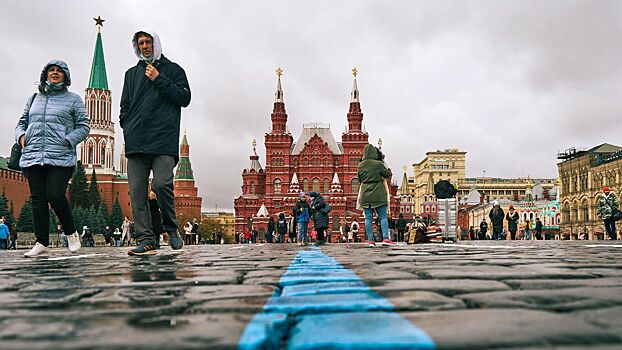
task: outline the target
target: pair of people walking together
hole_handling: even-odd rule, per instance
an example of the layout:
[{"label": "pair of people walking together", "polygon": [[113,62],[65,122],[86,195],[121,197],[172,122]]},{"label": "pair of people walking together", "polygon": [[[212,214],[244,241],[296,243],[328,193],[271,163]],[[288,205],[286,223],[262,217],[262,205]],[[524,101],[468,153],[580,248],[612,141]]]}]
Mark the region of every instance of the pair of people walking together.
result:
[{"label": "pair of people walking together", "polygon": [[[180,249],[183,245],[174,211],[173,170],[179,159],[178,143],[180,132],[181,107],[188,107],[191,95],[186,75],[182,68],[162,55],[162,47],[156,32],[144,30],[133,34],[132,43],[139,62],[126,72],[121,100],[120,124],[124,131],[125,150],[128,161],[128,182],[138,246],[127,253],[131,255],[155,254],[156,242],[148,201],[149,177],[153,173],[151,188],[156,194],[162,218],[162,227],[169,237],[169,243],[173,249]],[[69,69],[66,63],[60,60],[52,60],[45,65],[40,77],[39,92],[29,99],[16,127],[15,138],[23,149],[19,164],[28,182],[31,193],[36,244],[25,256],[32,257],[45,252],[49,243],[49,204],[54,210],[68,238],[70,252],[78,251],[80,244],[66,194],[68,182],[73,175],[77,161],[76,146],[88,136],[90,128],[82,99],[76,94],[68,91],[71,81]]]}]

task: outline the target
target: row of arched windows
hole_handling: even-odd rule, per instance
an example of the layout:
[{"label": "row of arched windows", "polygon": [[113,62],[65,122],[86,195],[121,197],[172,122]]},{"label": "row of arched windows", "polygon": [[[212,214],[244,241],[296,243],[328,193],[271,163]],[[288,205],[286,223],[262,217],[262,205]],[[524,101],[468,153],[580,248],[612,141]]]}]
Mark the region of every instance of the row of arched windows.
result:
[{"label": "row of arched windows", "polygon": [[[323,191],[320,185],[321,185],[320,179],[316,178],[311,181],[311,188],[309,188],[310,182],[306,177],[303,181],[303,191],[306,192],[313,191],[323,193],[327,193],[330,189],[331,182],[328,178],[323,178]],[[278,194],[282,193],[282,180],[277,178],[273,182],[273,190],[274,194]],[[356,178],[351,181],[352,193],[358,193],[359,187],[359,182]],[[254,193],[254,184],[251,183],[251,193]]]}]

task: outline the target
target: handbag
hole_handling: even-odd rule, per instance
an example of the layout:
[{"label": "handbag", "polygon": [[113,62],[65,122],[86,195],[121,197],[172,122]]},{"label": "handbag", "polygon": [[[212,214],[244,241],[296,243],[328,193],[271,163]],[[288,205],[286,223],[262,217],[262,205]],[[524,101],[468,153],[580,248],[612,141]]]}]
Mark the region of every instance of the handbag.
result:
[{"label": "handbag", "polygon": [[614,221],[620,221],[618,220],[622,219],[622,212],[620,210],[616,209],[615,208],[612,212],[612,216],[611,216]]},{"label": "handbag", "polygon": [[[11,153],[9,157],[7,167],[12,170],[21,171],[21,167],[19,165],[20,160],[22,152],[22,148],[18,141],[16,142],[11,149]],[[30,110],[34,101],[36,97],[37,93],[36,93],[31,97],[27,112],[27,116],[29,117]]]}]

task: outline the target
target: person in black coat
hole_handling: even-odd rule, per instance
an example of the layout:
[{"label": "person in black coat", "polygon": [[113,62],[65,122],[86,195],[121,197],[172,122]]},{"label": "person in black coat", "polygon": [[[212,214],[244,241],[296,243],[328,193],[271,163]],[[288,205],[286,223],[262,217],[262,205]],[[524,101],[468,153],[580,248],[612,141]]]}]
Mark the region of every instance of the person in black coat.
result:
[{"label": "person in black coat", "polygon": [[319,193],[315,192],[311,192],[310,195],[312,202],[310,206],[314,224],[314,227],[317,233],[317,244],[322,245],[325,243],[325,231],[328,227],[329,219],[328,220],[327,204]]},{"label": "person in black coat", "polygon": [[398,233],[398,242],[404,242],[404,237],[407,227],[407,223],[403,216],[404,215],[400,213],[397,220],[396,226]]},{"label": "person in black coat", "polygon": [[510,204],[508,213],[506,215],[506,219],[508,222],[508,229],[510,232],[511,240],[515,240],[516,238],[516,234],[518,227],[519,215],[514,209],[513,205],[511,205]]},{"label": "person in black coat", "polygon": [[277,227],[277,231],[279,235],[279,243],[284,243],[285,241],[285,234],[287,233],[288,229],[288,224],[286,219],[284,213],[280,213],[278,217],[278,220],[276,225]]},{"label": "person in black coat", "polygon": [[488,228],[488,225],[484,218],[483,220],[482,218],[482,222],[481,222],[479,227],[480,227],[478,240],[486,240],[486,236]]},{"label": "person in black coat", "polygon": [[542,240],[542,233],[543,225],[540,219],[541,218],[536,218],[535,229],[535,236],[537,240]]},{"label": "person in black coat", "polygon": [[127,163],[127,171],[132,209],[139,246],[127,252],[131,255],[140,255],[155,254],[155,236],[149,221],[148,187],[150,175],[153,171],[152,190],[156,193],[162,219],[162,225],[169,237],[169,244],[172,249],[182,249],[183,241],[179,233],[174,203],[173,171],[179,159],[179,149],[181,108],[189,105],[191,98],[191,92],[185,72],[179,65],[167,59],[162,53],[162,48],[159,38],[154,31],[143,30],[135,33],[132,39],[134,51],[139,60],[137,64],[126,71],[120,103],[120,125],[123,130]]},{"label": "person in black coat", "polygon": [[496,199],[493,203],[493,207],[489,213],[489,217],[493,226],[493,240],[498,240],[501,238],[501,234],[503,230],[503,221],[505,217],[505,214],[503,210],[500,206]]},{"label": "person in black coat", "polygon": [[265,233],[266,242],[269,243],[273,243],[273,235],[275,231],[276,227],[276,225],[273,217],[270,217],[269,221],[267,225],[267,229]]}]

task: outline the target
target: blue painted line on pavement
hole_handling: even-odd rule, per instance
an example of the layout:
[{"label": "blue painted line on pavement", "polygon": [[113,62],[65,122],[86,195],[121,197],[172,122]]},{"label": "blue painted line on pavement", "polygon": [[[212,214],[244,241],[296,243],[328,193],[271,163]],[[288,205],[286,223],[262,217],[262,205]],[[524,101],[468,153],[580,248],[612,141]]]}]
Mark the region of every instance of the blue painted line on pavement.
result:
[{"label": "blue painted line on pavement", "polygon": [[435,343],[425,332],[397,314],[389,301],[374,292],[352,271],[346,268],[317,248],[311,246],[312,250],[300,250],[279,282],[281,289],[274,294],[263,307],[263,312],[254,316],[241,336],[238,349],[280,349],[282,339],[286,341],[287,349],[307,350],[318,349],[436,349]]}]

